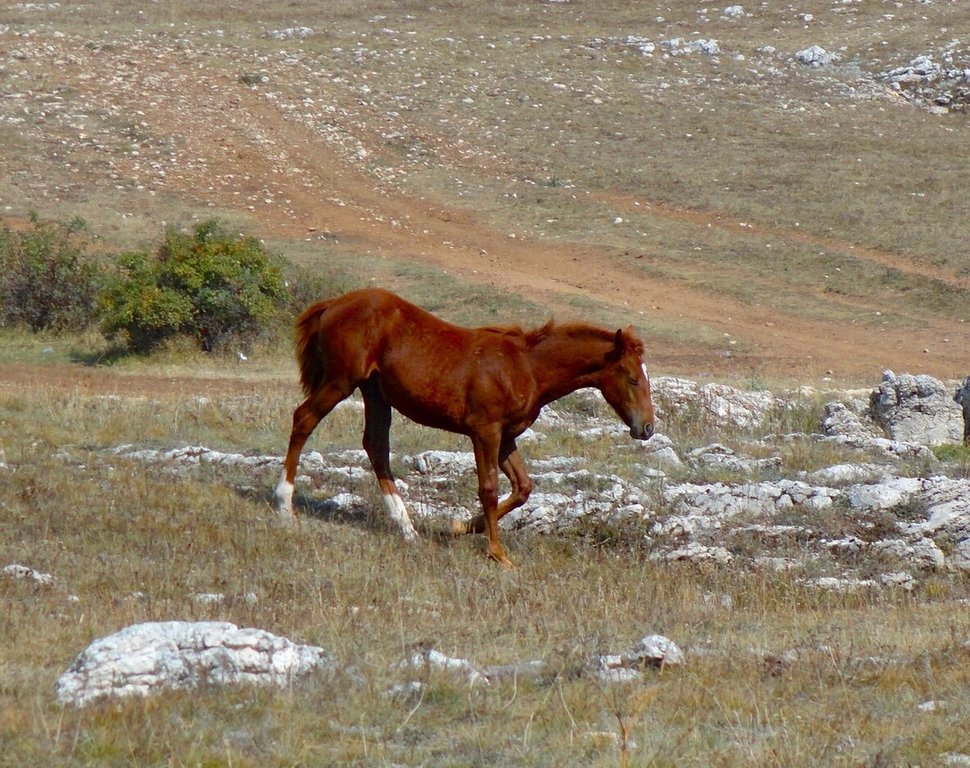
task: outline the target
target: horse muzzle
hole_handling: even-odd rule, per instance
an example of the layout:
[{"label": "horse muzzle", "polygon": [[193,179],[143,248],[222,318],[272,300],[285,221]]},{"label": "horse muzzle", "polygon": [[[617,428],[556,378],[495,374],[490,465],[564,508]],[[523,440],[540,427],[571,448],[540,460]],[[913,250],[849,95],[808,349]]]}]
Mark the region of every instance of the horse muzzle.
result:
[{"label": "horse muzzle", "polygon": [[649,440],[654,434],[654,426],[653,423],[645,424],[639,426],[630,426],[630,434],[632,438],[644,441]]}]

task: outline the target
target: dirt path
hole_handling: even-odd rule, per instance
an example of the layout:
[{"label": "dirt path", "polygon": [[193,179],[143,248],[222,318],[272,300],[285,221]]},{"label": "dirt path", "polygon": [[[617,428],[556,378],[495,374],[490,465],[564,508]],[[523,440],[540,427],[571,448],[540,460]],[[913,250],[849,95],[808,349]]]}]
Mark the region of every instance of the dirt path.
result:
[{"label": "dirt path", "polygon": [[[375,188],[374,180],[345,162],[300,123],[284,119],[255,93],[236,94],[223,106],[242,110],[250,127],[257,126],[287,152],[275,160],[238,138],[230,153],[212,149],[225,146],[218,137],[230,128],[211,123],[197,125],[190,138],[192,152],[205,157],[208,169],[216,178],[237,173],[239,161],[244,161],[254,179],[272,178],[280,187],[273,198],[289,200],[286,211],[273,204],[257,204],[255,219],[275,237],[303,237],[310,231],[327,231],[388,257],[432,264],[462,278],[508,289],[550,306],[565,308],[568,296],[580,296],[630,311],[632,323],[641,313],[690,325],[704,325],[726,335],[722,350],[699,350],[685,344],[651,345],[656,368],[681,372],[745,376],[753,372],[770,376],[818,378],[830,371],[837,377],[877,377],[883,368],[926,371],[946,375],[966,364],[963,350],[970,348],[970,330],[954,338],[952,328],[932,325],[920,331],[872,328],[796,318],[766,307],[754,307],[675,281],[652,278],[593,247],[514,240],[471,214],[427,199],[386,195]],[[764,230],[746,229],[716,213],[678,212],[651,204],[662,215],[683,217],[705,228],[712,220],[743,235],[763,236]],[[853,249],[854,254],[908,271],[915,267],[887,254]],[[218,197],[218,205],[232,208],[238,190],[227,186]],[[297,157],[302,172],[297,183],[280,170]],[[946,283],[965,287],[967,280],[934,271],[932,276]],[[801,232],[771,232],[791,239],[805,237]],[[825,247],[850,250],[851,245],[826,241]],[[166,110],[160,110],[152,119],[164,125]],[[255,189],[242,189],[247,200]]]},{"label": "dirt path", "polygon": [[[290,116],[257,90],[240,87],[235,75],[213,68],[186,66],[185,53],[139,47],[96,52],[49,41],[75,64],[58,73],[68,86],[82,91],[91,108],[138,116],[138,123],[157,137],[180,137],[167,158],[153,164],[138,153],[115,153],[97,160],[115,178],[142,180],[149,188],[248,215],[267,237],[300,239],[326,232],[343,242],[390,258],[430,264],[465,280],[495,285],[565,312],[568,298],[579,296],[629,312],[632,323],[643,317],[707,328],[724,337],[724,345],[705,348],[675,341],[648,342],[655,370],[726,377],[762,376],[814,382],[831,372],[837,379],[875,380],[885,367],[952,378],[969,372],[970,329],[930,319],[920,330],[874,327],[793,317],[770,307],[748,305],[677,280],[657,278],[595,246],[515,240],[473,214],[430,199],[389,193],[355,163],[348,146],[321,139],[320,129]],[[953,287],[970,288],[968,279],[870,250],[797,232],[753,228],[714,212],[682,211],[641,199],[607,196],[611,205],[647,206],[652,213],[703,227],[719,226],[739,237],[772,235],[792,239],[802,238],[904,271],[917,271]],[[357,140],[379,148],[380,141],[368,142],[368,126],[358,126]],[[873,309],[860,303],[860,314]]]}]

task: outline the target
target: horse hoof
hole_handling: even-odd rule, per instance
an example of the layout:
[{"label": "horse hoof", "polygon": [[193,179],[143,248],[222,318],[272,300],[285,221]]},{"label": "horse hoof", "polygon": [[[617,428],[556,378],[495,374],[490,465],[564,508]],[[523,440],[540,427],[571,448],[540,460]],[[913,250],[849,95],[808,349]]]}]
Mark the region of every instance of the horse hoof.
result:
[{"label": "horse hoof", "polygon": [[495,562],[507,569],[514,570],[518,567],[502,552],[497,553],[488,552],[488,557]]}]

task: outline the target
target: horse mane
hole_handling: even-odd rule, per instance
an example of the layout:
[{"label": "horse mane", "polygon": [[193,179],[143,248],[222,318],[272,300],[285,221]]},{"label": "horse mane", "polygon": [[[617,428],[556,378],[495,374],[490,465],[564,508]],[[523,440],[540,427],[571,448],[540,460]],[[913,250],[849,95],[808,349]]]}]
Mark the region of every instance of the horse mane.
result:
[{"label": "horse mane", "polygon": [[607,329],[580,322],[559,323],[552,318],[544,324],[524,334],[527,342],[531,348],[553,336],[568,339],[592,339],[612,343],[615,337],[615,332]]}]

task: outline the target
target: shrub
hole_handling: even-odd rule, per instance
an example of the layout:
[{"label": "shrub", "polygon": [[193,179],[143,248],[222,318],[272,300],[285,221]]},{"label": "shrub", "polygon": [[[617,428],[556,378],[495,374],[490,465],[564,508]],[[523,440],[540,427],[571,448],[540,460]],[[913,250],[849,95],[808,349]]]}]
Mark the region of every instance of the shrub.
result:
[{"label": "shrub", "polygon": [[92,324],[95,316],[99,277],[98,265],[83,252],[74,235],[85,226],[83,220],[77,219],[68,224],[42,223],[34,215],[31,228],[19,233],[6,227],[0,233],[0,324],[25,326],[36,332],[44,330],[80,330]]},{"label": "shrub", "polygon": [[205,351],[248,346],[261,337],[269,335],[274,324],[288,304],[289,298],[280,263],[254,238],[231,235],[213,219],[198,225],[191,234],[169,229],[161,246],[153,257],[141,253],[125,254],[118,261],[118,270],[108,281],[100,299],[102,330],[109,339],[120,339],[132,351],[145,352],[167,339],[179,335],[192,335]]}]

